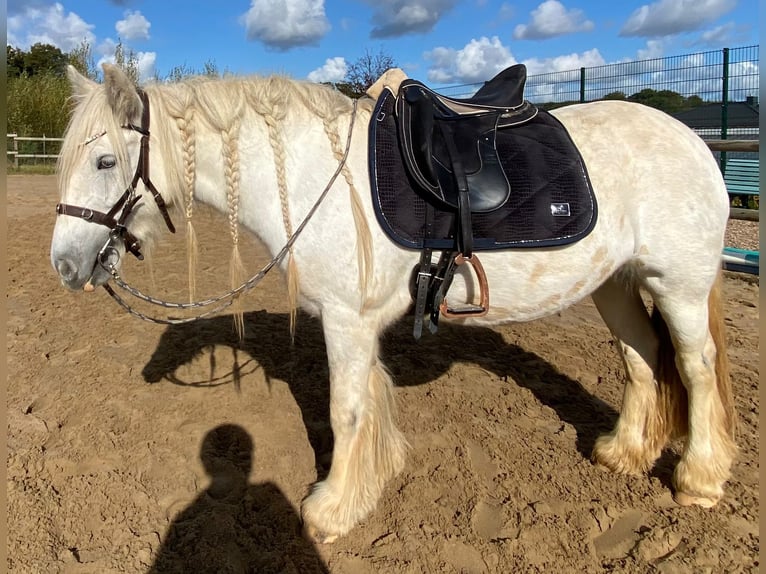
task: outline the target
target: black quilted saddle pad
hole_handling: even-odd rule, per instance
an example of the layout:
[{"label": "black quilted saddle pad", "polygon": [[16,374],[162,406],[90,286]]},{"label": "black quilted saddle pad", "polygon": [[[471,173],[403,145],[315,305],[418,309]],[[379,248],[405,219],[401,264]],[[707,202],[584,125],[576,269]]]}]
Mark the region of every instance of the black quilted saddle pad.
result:
[{"label": "black quilted saddle pad", "polygon": [[[540,110],[537,115],[525,123],[497,131],[496,147],[511,187],[510,198],[504,206],[490,213],[471,214],[475,250],[545,247],[566,245],[585,237],[592,229],[597,219],[597,206],[583,160],[563,125],[549,113]],[[373,202],[377,218],[384,231],[398,244],[406,248],[419,249],[451,250],[455,248],[454,231],[455,211],[447,211],[428,202],[427,197],[411,180],[400,154],[395,114],[395,95],[385,88],[377,102],[369,127],[369,170]]]}]

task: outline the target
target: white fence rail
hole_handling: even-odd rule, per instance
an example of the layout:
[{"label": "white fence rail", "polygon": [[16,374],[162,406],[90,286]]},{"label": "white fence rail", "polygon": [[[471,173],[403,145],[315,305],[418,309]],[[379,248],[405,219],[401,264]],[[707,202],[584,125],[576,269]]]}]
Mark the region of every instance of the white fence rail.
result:
[{"label": "white fence rail", "polygon": [[[41,137],[35,137],[19,136],[16,134],[7,134],[7,138],[12,142],[8,147],[7,154],[12,159],[14,167],[18,169],[19,165],[19,160],[28,159],[58,159],[58,154],[48,153],[48,142],[56,142],[56,148],[58,148],[58,144],[63,141],[63,138],[48,137],[44,135]],[[42,142],[36,147],[41,148],[42,153],[23,153],[19,151],[19,142]]]}]

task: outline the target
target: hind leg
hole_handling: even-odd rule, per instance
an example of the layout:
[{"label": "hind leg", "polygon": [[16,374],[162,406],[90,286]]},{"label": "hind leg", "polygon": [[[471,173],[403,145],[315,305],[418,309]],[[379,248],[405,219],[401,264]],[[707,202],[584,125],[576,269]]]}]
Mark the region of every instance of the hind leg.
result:
[{"label": "hind leg", "polygon": [[315,484],[310,494],[303,502],[301,512],[307,535],[315,541],[327,543],[346,533],[373,510],[387,481],[402,470],[407,442],[394,424],[394,402],[391,378],[377,357],[378,335],[371,318],[363,318],[350,309],[332,309],[323,311],[322,321],[330,370],[330,406],[334,445],[331,468],[326,480]]},{"label": "hind leg", "polygon": [[611,277],[592,296],[596,306],[615,339],[625,367],[626,381],[620,415],[613,430],[597,439],[592,456],[595,461],[616,472],[631,474],[646,472],[658,457],[668,437],[668,425],[664,423],[660,410],[660,396],[661,388],[656,378],[659,341],[637,288]]},{"label": "hind leg", "polygon": [[[736,449],[733,439],[734,413],[729,382],[722,329],[715,339],[710,329],[711,324],[718,325],[722,318],[718,317],[709,322],[708,297],[695,297],[687,292],[682,295],[655,294],[654,298],[668,326],[676,352],[675,364],[688,394],[688,434],[681,459],[674,472],[673,480],[676,501],[680,504],[710,507],[716,504],[723,494],[723,485],[728,478]],[[711,305],[712,312],[719,314],[720,307]],[[717,357],[717,343],[723,356]],[[712,299],[717,299],[717,292]]]}]

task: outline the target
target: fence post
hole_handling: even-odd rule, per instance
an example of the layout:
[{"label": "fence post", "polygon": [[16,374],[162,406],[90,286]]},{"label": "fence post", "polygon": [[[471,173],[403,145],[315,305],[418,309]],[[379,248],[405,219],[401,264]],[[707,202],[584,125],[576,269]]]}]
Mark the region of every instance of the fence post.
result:
[{"label": "fence post", "polygon": [[[728,112],[729,58],[729,48],[723,48],[722,90],[721,129],[721,139],[727,139],[728,129]],[[724,171],[726,163],[726,152],[721,152],[720,159],[721,170]]]},{"label": "fence post", "polygon": [[14,168],[18,170],[19,166],[18,149],[18,141],[16,136],[15,134],[13,139],[14,157]]},{"label": "fence post", "polygon": [[580,71],[580,103],[585,103],[585,88],[586,68],[581,66]]}]

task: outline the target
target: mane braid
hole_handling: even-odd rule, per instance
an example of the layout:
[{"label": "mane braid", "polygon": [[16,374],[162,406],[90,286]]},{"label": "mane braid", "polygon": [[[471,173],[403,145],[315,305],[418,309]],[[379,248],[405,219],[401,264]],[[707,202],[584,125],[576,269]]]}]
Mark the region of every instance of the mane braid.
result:
[{"label": "mane braid", "polygon": [[[276,173],[284,227],[287,238],[293,235],[293,231],[289,209],[285,149],[280,133],[278,119],[271,113],[264,113],[263,117],[268,129],[269,140],[273,150]],[[290,336],[294,339],[296,327],[297,313],[297,305],[299,289],[298,274],[292,246],[288,254],[287,268],[288,300],[290,311]]]},{"label": "mane braid", "polygon": [[[357,261],[359,272],[359,285],[363,309],[365,305],[368,284],[368,280],[371,274],[372,255],[371,244],[371,234],[363,210],[360,197],[355,187],[352,174],[346,163],[340,170],[349,188],[350,203],[357,233]],[[325,132],[330,142],[334,157],[339,163],[343,161],[344,151],[342,147],[336,124],[336,129],[332,129],[330,122],[326,118],[322,118]]]},{"label": "mane braid", "polygon": [[198,245],[192,220],[194,208],[194,190],[196,178],[196,131],[194,122],[195,112],[193,105],[187,105],[182,116],[176,118],[182,142],[182,153],[185,190],[186,194],[185,214],[186,218],[189,297],[190,302],[195,301],[196,283],[196,269],[198,257]]},{"label": "mane braid", "polygon": [[[244,279],[245,273],[239,251],[239,201],[240,189],[239,150],[238,141],[240,126],[240,119],[234,119],[228,129],[221,130],[221,134],[223,146],[224,172],[227,190],[227,201],[229,225],[233,245],[230,263],[230,277],[232,289],[240,285]],[[243,311],[238,297],[234,315],[235,327],[240,339],[244,338],[244,324]]]},{"label": "mane braid", "polygon": [[[338,92],[329,90],[324,86],[318,86],[314,84],[301,84],[305,89],[296,91],[303,104],[311,111],[322,119],[324,130],[329,140],[334,157],[340,163],[343,159],[344,154],[339,133],[340,126],[337,120],[349,108],[349,99]],[[366,308],[369,279],[372,273],[372,238],[360,196],[354,184],[352,173],[346,164],[342,168],[341,172],[349,188],[349,197],[357,235],[357,263],[359,271],[359,287],[361,295],[361,309]],[[361,103],[368,103],[365,98]]]}]

